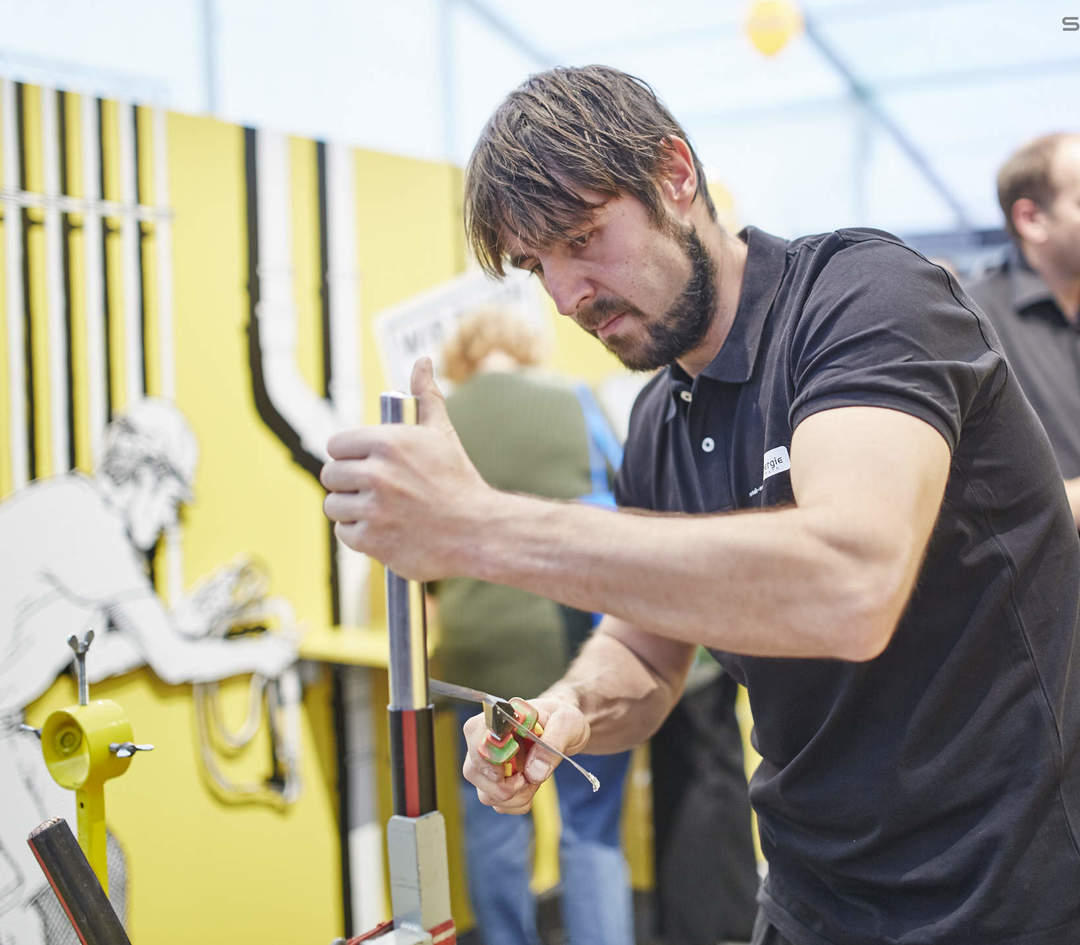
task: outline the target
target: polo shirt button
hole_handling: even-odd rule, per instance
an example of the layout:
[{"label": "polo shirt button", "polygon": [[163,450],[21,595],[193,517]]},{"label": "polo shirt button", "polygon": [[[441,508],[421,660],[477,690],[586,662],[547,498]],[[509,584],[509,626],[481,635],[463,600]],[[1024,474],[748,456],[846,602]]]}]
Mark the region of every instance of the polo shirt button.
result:
[{"label": "polo shirt button", "polygon": [[705,437],[702,441],[701,446],[702,450],[707,453],[711,453],[715,447],[715,443],[712,437]]},{"label": "polo shirt button", "polygon": [[688,403],[692,402],[692,393],[688,390],[680,390],[680,396],[682,400]]}]

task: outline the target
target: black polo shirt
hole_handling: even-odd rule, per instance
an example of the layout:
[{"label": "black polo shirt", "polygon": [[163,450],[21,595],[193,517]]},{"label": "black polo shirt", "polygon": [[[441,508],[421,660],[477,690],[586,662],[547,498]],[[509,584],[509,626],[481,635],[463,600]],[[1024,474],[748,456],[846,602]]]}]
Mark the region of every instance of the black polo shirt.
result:
[{"label": "black polo shirt", "polygon": [[1080,324],[1068,322],[1046,284],[1014,247],[1004,260],[968,287],[968,291],[991,320],[1000,338],[1007,357],[1017,374],[1021,385],[1048,433],[1064,477],[1069,479],[1080,476]]},{"label": "black polo shirt", "polygon": [[870,662],[752,657],[720,652],[717,659],[749,690],[761,763],[750,784],[770,871],[761,895],[766,916],[797,945],[892,943],[1052,944],[1080,941],[1080,769],[1080,695],[1070,681],[1080,669],[1080,547],[1050,444],[1008,369],[987,321],[945,272],[888,234],[870,230],[845,230],[786,242],[750,227],[743,235],[750,249],[734,326],[717,358],[693,381],[675,365],[651,380],[636,402],[616,494],[621,505],[692,513],[792,504],[789,449],[794,428],[817,410],[866,404],[904,411],[934,426],[952,448],[951,469],[941,512],[912,598],[886,651]]}]

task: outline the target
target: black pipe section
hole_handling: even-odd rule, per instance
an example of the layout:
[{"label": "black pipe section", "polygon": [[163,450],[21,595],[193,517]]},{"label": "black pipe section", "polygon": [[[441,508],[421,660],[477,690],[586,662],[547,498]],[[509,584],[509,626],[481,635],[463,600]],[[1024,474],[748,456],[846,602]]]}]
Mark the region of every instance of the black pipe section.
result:
[{"label": "black pipe section", "polygon": [[31,832],[27,841],[72,925],[82,945],[131,945],[123,926],[64,818],[54,818],[41,824]]}]

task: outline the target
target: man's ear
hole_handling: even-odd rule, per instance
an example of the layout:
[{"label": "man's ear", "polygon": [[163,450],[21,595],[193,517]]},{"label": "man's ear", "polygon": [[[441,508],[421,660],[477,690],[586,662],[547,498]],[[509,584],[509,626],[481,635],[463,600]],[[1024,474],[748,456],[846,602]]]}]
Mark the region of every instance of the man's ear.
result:
[{"label": "man's ear", "polygon": [[1042,243],[1046,239],[1045,216],[1045,211],[1032,199],[1024,197],[1015,200],[1010,210],[1011,221],[1016,232],[1023,241],[1036,244]]},{"label": "man's ear", "polygon": [[683,139],[673,136],[665,139],[662,145],[663,153],[658,171],[658,186],[661,196],[675,208],[684,212],[688,211],[698,190],[698,178],[694,160],[688,144]]}]

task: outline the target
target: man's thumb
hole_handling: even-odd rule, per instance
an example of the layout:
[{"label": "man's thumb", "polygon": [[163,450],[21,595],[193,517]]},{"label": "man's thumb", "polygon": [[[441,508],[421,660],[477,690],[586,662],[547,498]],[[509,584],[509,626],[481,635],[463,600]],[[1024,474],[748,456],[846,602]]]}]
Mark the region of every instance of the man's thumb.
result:
[{"label": "man's thumb", "polygon": [[434,379],[434,369],[430,357],[421,357],[415,363],[412,370],[410,385],[412,394],[418,398],[419,414],[419,423],[425,426],[452,428],[446,409],[444,396]]}]

